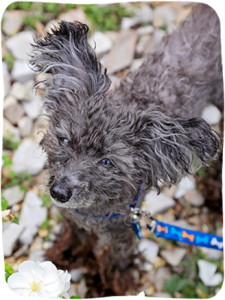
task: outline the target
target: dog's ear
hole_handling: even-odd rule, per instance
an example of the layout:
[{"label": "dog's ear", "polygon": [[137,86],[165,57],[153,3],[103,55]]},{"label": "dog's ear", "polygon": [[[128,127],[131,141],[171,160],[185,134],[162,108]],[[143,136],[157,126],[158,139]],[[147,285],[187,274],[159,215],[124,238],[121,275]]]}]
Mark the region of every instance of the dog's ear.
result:
[{"label": "dog's ear", "polygon": [[69,23],[71,22],[61,21],[51,32],[47,32],[44,38],[35,39],[33,46],[33,54],[31,55],[30,62],[31,67],[36,71],[49,74],[52,74],[47,80],[40,83],[45,84],[45,93],[47,98],[57,98],[56,93],[68,92],[80,96],[88,97],[98,93],[105,93],[109,88],[111,82],[101,64],[98,60],[94,51],[88,43],[87,37],[88,33],[88,26],[79,22]]},{"label": "dog's ear", "polygon": [[160,191],[158,184],[159,181],[168,186],[172,184],[177,184],[185,174],[192,174],[198,168],[209,163],[215,156],[220,145],[220,137],[210,126],[207,122],[200,118],[193,118],[189,119],[175,116],[170,117],[158,111],[149,111],[139,115],[138,119],[133,128],[136,142],[135,146],[137,150],[138,159],[137,163],[140,174],[144,182],[148,187],[153,186]]}]

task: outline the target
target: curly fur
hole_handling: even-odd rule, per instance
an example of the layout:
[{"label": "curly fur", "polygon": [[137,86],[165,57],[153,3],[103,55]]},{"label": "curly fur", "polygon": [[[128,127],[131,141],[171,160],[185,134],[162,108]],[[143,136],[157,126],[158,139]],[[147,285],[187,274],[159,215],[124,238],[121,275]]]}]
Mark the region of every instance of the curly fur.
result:
[{"label": "curly fur", "polygon": [[[52,199],[55,204],[67,209],[70,216],[78,225],[88,230],[93,230],[100,236],[99,247],[109,243],[116,262],[120,261],[121,267],[125,267],[134,248],[134,235],[131,229],[124,224],[124,218],[104,219],[96,219],[91,216],[102,216],[120,213],[126,217],[128,207],[144,182],[146,190],[154,186],[160,193],[159,181],[168,186],[178,183],[185,174],[193,173],[194,169],[207,164],[215,157],[220,141],[219,137],[199,115],[207,102],[214,102],[221,106],[223,102],[223,89],[220,47],[220,29],[218,17],[212,9],[206,5],[199,5],[194,8],[193,12],[174,33],[164,39],[162,45],[152,54],[146,57],[145,62],[137,71],[129,73],[116,90],[109,91],[110,81],[105,70],[96,57],[94,50],[89,46],[87,38],[88,27],[78,22],[70,23],[63,21],[43,38],[35,40],[33,55],[30,62],[36,71],[51,74],[49,78],[38,86],[44,86],[45,98],[45,105],[49,118],[49,129],[41,143],[48,156],[49,188],[55,183],[73,192],[71,198],[65,203]],[[99,162],[106,158],[113,162],[109,168]],[[68,145],[62,145],[61,139],[68,139]],[[140,206],[145,193],[143,192],[138,204]],[[73,213],[76,208],[81,214]]]}]

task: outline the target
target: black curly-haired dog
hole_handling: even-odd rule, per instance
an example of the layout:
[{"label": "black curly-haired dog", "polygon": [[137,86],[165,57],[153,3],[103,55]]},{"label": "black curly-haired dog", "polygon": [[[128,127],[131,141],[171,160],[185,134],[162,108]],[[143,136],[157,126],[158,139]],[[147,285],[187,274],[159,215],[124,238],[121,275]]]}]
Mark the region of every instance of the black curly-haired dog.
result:
[{"label": "black curly-haired dog", "polygon": [[43,38],[35,40],[34,50],[30,64],[39,72],[51,74],[44,83],[45,105],[49,118],[49,128],[41,143],[48,156],[48,185],[53,203],[68,210],[71,217],[77,225],[95,233],[99,238],[98,249],[105,245],[110,245],[112,263],[119,264],[120,268],[126,268],[135,247],[135,235],[131,228],[125,224],[125,220],[130,211],[129,206],[140,192],[140,187],[145,184],[137,205],[139,208],[147,189],[154,187],[160,192],[159,181],[165,185],[177,184],[185,174],[193,173],[193,165],[207,165],[215,156],[220,143],[220,138],[200,116],[202,110],[209,101],[219,105],[223,102],[223,85],[221,59],[220,32],[219,20],[216,14],[209,6],[201,4],[194,7],[193,11],[174,33],[164,38],[160,47],[152,54],[147,56],[143,64],[138,70],[129,73],[115,90],[110,91],[110,80],[87,40],[88,26],[78,22],[71,23],[63,21]]}]

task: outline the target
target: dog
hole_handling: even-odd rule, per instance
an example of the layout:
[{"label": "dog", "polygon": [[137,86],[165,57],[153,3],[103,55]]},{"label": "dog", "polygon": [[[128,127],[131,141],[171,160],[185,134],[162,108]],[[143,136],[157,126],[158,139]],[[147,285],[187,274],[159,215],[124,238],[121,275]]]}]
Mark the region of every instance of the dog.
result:
[{"label": "dog", "polygon": [[160,183],[169,187],[173,184],[178,184],[182,177],[188,174],[193,174],[196,168],[207,165],[214,159],[220,146],[220,138],[207,122],[200,117],[202,111],[208,102],[221,106],[223,102],[223,84],[221,58],[220,31],[219,19],[213,9],[203,4],[197,4],[184,22],[171,34],[165,37],[157,50],[147,56],[139,69],[129,73],[114,90],[110,90],[110,80],[105,69],[97,58],[94,49],[88,44],[88,26],[79,22],[70,23],[63,21],[43,38],[35,39],[30,63],[35,71],[50,74],[46,80],[36,84],[36,88],[44,89],[46,110],[49,120],[49,129],[40,143],[48,157],[47,165],[48,175],[47,185],[54,204],[66,210],[68,215],[78,226],[96,234],[99,238],[96,253],[108,245],[110,250],[111,265],[118,265],[121,270],[126,270],[136,249],[135,243],[136,235],[126,221],[133,206],[140,207],[147,190],[154,188],[160,193]]}]

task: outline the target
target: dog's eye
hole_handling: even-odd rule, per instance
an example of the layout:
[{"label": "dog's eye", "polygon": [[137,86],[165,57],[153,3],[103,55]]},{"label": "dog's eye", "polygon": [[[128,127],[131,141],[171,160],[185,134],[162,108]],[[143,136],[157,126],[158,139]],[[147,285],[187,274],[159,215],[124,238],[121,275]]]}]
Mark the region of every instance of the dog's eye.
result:
[{"label": "dog's eye", "polygon": [[68,144],[68,139],[61,137],[60,136],[59,141],[62,146],[67,146]]},{"label": "dog's eye", "polygon": [[98,162],[106,167],[110,167],[114,166],[112,162],[108,159],[104,159]]}]

